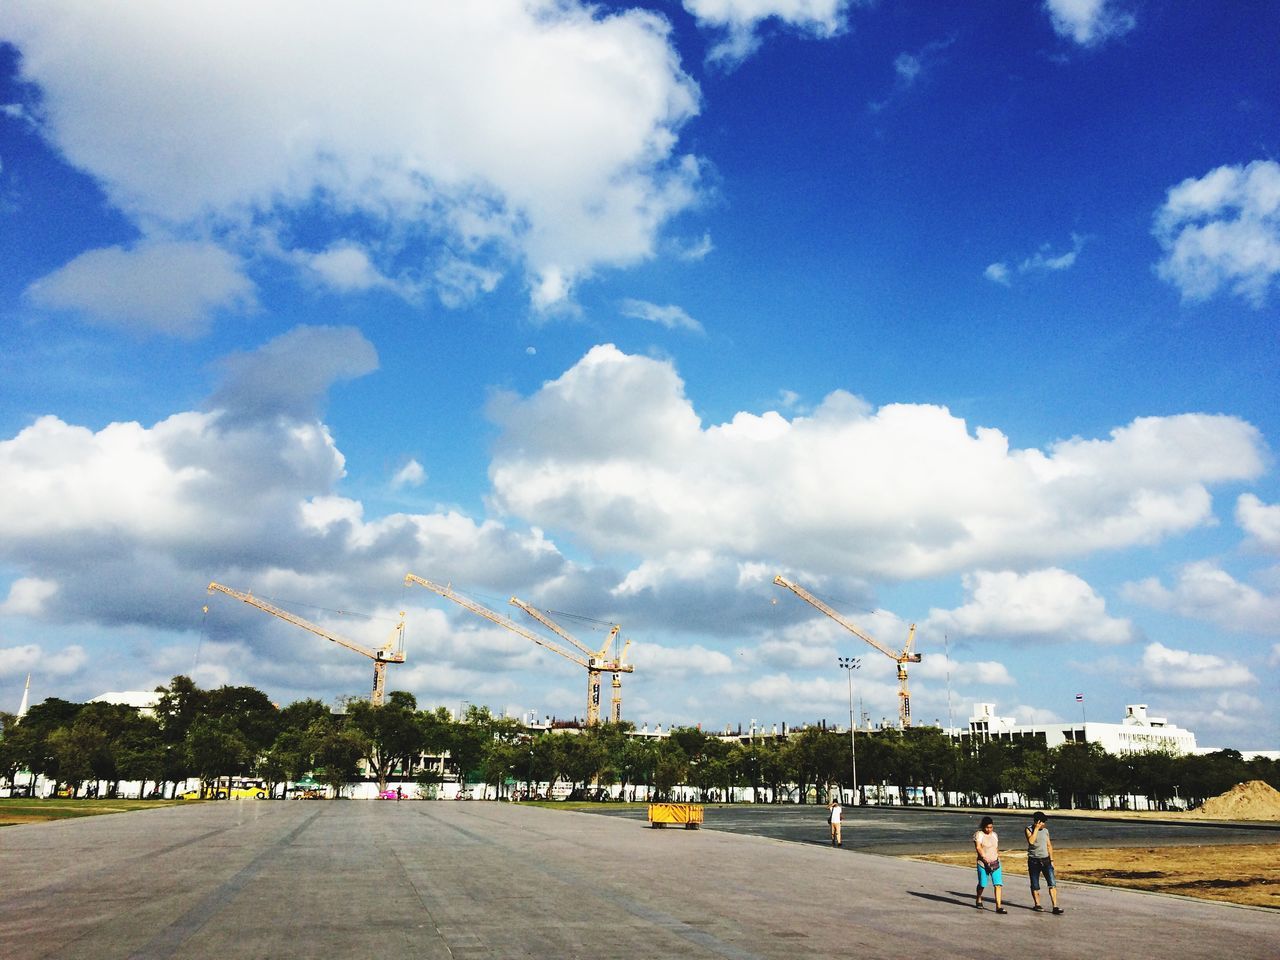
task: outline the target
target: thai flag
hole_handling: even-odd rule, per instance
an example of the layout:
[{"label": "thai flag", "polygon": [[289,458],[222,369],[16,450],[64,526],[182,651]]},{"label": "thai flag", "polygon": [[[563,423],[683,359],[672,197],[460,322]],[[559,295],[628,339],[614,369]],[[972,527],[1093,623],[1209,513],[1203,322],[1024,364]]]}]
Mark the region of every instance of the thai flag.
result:
[{"label": "thai flag", "polygon": [[1084,694],[1076,694],[1076,702],[1084,702]]}]

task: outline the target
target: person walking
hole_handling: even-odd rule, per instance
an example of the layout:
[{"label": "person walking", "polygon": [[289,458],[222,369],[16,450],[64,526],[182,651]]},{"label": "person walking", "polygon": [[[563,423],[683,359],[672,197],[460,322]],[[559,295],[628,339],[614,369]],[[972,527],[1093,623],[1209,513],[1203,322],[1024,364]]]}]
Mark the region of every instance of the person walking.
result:
[{"label": "person walking", "polygon": [[977,856],[977,885],[975,906],[979,909],[985,909],[983,894],[985,885],[989,881],[993,889],[997,914],[1008,914],[1002,905],[1002,876],[999,858],[999,843],[992,818],[988,816],[981,819],[979,830],[973,835]]},{"label": "person walking", "polygon": [[1036,811],[1033,815],[1032,824],[1024,830],[1028,845],[1028,873],[1034,912],[1044,912],[1040,900],[1040,879],[1043,874],[1048,889],[1054,915],[1062,915],[1065,911],[1059,907],[1053,858],[1053,849],[1047,826],[1047,816],[1041,811]]},{"label": "person walking", "polygon": [[828,822],[830,826],[831,842],[833,847],[841,847],[842,807],[840,803],[836,798],[830,800]]}]

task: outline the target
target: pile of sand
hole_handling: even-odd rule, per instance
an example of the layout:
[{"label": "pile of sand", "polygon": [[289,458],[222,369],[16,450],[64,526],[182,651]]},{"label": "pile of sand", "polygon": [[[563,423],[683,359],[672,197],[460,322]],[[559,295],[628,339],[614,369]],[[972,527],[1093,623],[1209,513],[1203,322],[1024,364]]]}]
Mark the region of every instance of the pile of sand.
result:
[{"label": "pile of sand", "polygon": [[1195,813],[1206,818],[1232,820],[1280,820],[1280,792],[1262,780],[1254,780],[1238,784],[1217,797],[1208,799]]}]

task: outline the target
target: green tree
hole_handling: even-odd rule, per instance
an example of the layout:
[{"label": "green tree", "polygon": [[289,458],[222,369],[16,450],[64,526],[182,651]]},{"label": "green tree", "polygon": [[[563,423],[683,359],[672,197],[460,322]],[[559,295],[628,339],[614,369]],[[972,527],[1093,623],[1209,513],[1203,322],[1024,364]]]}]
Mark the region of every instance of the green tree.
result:
[{"label": "green tree", "polygon": [[359,733],[366,748],[364,759],[370,771],[377,779],[379,792],[386,791],[390,774],[399,769],[403,776],[412,776],[411,768],[414,760],[423,748],[423,731],[416,712],[416,702],[412,695],[399,691],[393,691],[385,704],[376,706],[367,701],[352,701],[347,718],[348,726]]},{"label": "green tree", "polygon": [[1100,744],[1068,742],[1053,748],[1049,753],[1051,768],[1051,781],[1058,793],[1060,805],[1071,808],[1084,806],[1089,798],[1098,792],[1104,786],[1103,765],[1105,752]]},{"label": "green tree", "polygon": [[91,720],[78,719],[70,725],[57,728],[48,737],[49,747],[57,760],[59,781],[70,786],[74,796],[84,782],[96,778],[96,768],[100,768],[103,756],[108,748],[108,738],[103,729]]},{"label": "green tree", "polygon": [[229,788],[224,795],[219,787],[209,788],[221,778],[248,773],[254,760],[254,751],[233,722],[227,719],[199,716],[189,725],[185,746],[189,765],[201,782],[201,794],[212,792],[215,797],[230,795]]},{"label": "green tree", "polygon": [[326,730],[315,745],[316,777],[334,791],[334,798],[340,797],[348,784],[358,776],[357,766],[368,748],[357,732],[349,729]]}]

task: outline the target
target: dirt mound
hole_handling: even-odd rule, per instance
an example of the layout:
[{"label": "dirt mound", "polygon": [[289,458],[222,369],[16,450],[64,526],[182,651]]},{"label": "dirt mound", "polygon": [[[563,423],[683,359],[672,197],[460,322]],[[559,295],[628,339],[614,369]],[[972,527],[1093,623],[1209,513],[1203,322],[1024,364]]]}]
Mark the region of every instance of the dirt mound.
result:
[{"label": "dirt mound", "polygon": [[1196,813],[1206,818],[1237,820],[1280,820],[1280,792],[1262,780],[1254,780],[1238,784],[1217,797],[1208,799]]}]

